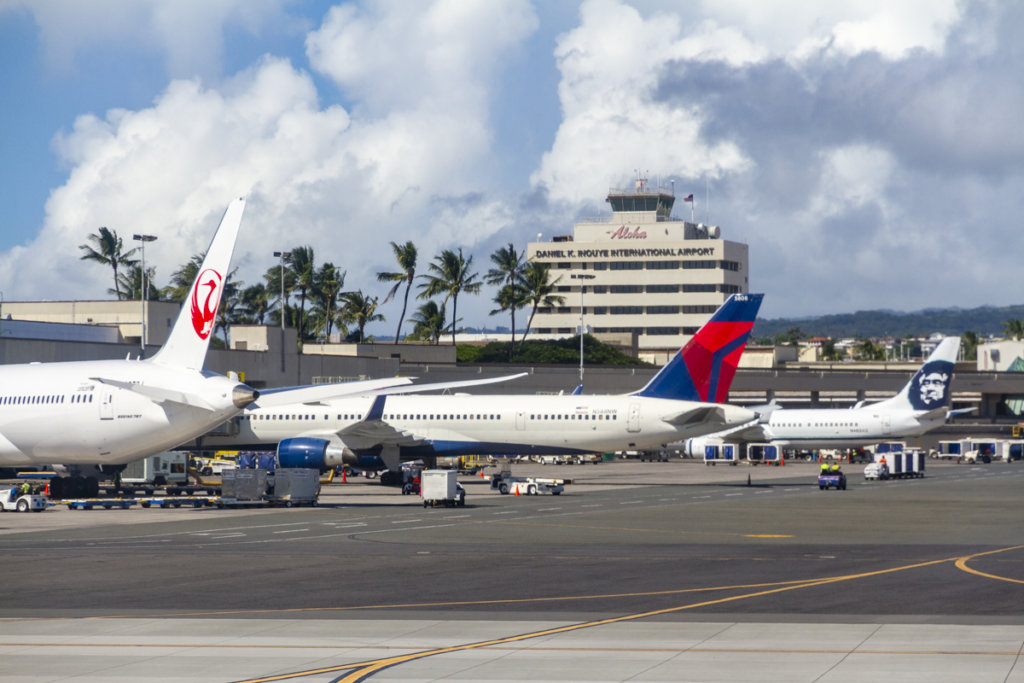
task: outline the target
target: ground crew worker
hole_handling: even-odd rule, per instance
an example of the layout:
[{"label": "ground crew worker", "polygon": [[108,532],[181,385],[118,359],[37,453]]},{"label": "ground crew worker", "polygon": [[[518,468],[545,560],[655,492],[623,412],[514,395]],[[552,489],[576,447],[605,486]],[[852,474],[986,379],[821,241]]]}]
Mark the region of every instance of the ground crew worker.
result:
[{"label": "ground crew worker", "polygon": [[829,474],[829,465],[828,463],[823,461],[821,464],[820,469],[820,474],[825,475]]},{"label": "ground crew worker", "polygon": [[21,495],[29,495],[31,492],[31,488],[29,482],[25,482],[20,487],[21,491]]}]

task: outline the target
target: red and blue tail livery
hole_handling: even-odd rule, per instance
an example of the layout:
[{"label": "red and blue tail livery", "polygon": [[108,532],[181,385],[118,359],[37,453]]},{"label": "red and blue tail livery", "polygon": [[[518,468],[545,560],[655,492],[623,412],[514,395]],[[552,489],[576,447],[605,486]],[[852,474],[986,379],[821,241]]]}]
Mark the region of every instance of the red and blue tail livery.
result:
[{"label": "red and blue tail livery", "polygon": [[724,403],[764,295],[760,294],[733,294],[644,388],[634,394],[638,396],[705,402]]}]

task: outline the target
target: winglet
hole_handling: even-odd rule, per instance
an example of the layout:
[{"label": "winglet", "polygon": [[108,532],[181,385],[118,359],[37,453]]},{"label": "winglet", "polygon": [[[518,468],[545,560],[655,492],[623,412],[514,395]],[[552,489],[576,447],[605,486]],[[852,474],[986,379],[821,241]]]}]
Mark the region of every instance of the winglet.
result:
[{"label": "winglet", "polygon": [[203,368],[209,343],[215,326],[217,310],[219,306],[245,205],[245,197],[239,197],[228,205],[177,319],[165,344],[150,360],[154,363],[167,366],[198,370]]},{"label": "winglet", "polygon": [[741,355],[744,349],[764,295],[760,294],[733,294],[721,306],[710,319],[673,357],[644,388],[634,394],[640,396],[706,402],[725,402]]}]

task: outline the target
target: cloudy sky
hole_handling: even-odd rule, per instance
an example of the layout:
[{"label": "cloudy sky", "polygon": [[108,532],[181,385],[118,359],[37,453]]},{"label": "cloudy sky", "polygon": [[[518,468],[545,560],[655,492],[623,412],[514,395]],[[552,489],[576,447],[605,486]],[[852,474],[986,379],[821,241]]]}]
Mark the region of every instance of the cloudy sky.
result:
[{"label": "cloudy sky", "polygon": [[[697,196],[696,217],[721,226],[723,237],[750,243],[750,290],[766,292],[762,318],[860,310],[1020,304],[1024,294],[1024,3],[995,1],[889,0],[820,3],[778,0],[528,2],[524,0],[388,0],[338,3],[295,0],[0,0],[0,141],[0,291],[5,300],[104,298],[111,283],[107,269],[79,259],[77,246],[100,227],[159,235],[146,254],[161,286],[187,257],[205,248],[230,197],[250,195],[235,260],[242,280],[252,284],[275,262],[272,251],[306,244],[347,272],[346,287],[384,296],[374,273],[396,268],[388,242],[412,240],[420,250],[420,273],[441,249],[462,247],[482,273],[497,247],[570,232],[574,219],[604,212],[608,187],[626,185],[638,170]],[[459,300],[465,325],[507,325],[506,316],[488,317],[493,291]],[[396,321],[399,305],[388,304],[382,312]],[[391,322],[367,330],[389,335]]]}]

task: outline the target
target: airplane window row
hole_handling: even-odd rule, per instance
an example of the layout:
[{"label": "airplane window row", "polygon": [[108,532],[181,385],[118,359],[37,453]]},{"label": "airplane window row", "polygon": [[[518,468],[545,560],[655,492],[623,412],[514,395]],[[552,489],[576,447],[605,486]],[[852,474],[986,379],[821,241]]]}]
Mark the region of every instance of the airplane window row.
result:
[{"label": "airplane window row", "polygon": [[617,420],[617,415],[613,414],[607,415],[601,414],[592,416],[588,414],[584,415],[568,414],[569,415],[555,414],[530,414],[530,420]]},{"label": "airplane window row", "polygon": [[[32,405],[65,404],[66,395],[37,395],[35,396],[4,396],[0,397],[0,405]],[[76,394],[71,396],[71,403],[91,403],[93,398],[93,394]]]},{"label": "airplane window row", "polygon": [[[382,417],[386,420],[448,420],[500,420],[501,416],[497,414],[387,414]],[[255,420],[313,420],[317,417],[311,414],[301,415],[253,414],[247,418]],[[338,414],[336,420],[341,421],[351,421],[362,420],[366,416],[354,414]],[[323,419],[329,419],[328,415],[324,414]]]},{"label": "airplane window row", "polygon": [[805,425],[804,423],[780,423],[779,427],[792,427],[796,428],[803,427],[855,427],[857,423],[809,423]]}]

